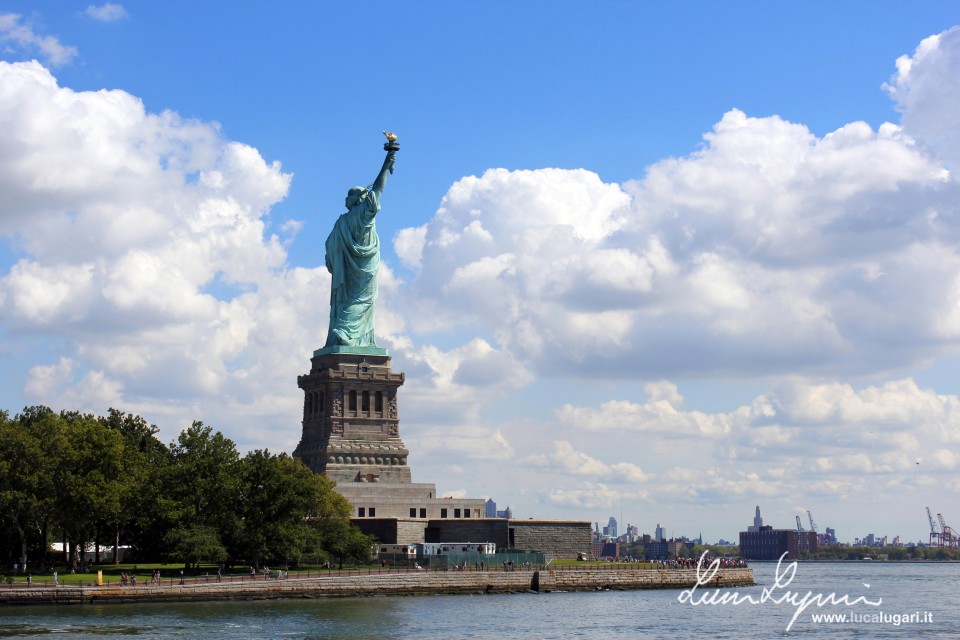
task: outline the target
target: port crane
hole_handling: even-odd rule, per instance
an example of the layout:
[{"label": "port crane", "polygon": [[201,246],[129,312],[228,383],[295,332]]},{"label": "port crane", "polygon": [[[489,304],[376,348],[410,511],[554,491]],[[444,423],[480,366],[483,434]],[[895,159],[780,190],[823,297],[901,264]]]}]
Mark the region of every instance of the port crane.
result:
[{"label": "port crane", "polygon": [[926,507],[927,514],[930,528],[930,535],[929,542],[930,546],[938,546],[939,542],[939,535],[940,533],[936,523],[933,518],[930,508]]},{"label": "port crane", "polygon": [[939,512],[937,515],[940,525],[941,530],[940,535],[940,544],[939,546],[947,548],[958,548],[958,537],[951,527],[946,524],[942,515]]},{"label": "port crane", "polygon": [[937,520],[935,521],[929,507],[926,508],[930,527],[930,546],[936,546],[942,548],[949,548],[953,549],[960,548],[960,537],[950,526],[946,524],[945,520],[941,513],[937,513]]},{"label": "port crane", "polygon": [[800,532],[804,532],[804,529],[802,525],[801,520],[799,515],[797,515],[796,518],[796,523],[797,531]]}]

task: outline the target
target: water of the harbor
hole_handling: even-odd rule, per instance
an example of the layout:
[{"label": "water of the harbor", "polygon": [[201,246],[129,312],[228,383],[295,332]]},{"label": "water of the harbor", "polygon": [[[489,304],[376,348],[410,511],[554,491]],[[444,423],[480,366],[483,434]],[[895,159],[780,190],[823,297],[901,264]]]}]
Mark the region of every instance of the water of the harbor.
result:
[{"label": "water of the harbor", "polygon": [[[775,564],[753,564],[757,586],[726,590],[759,601],[696,606],[678,601],[679,590],[352,598],[339,599],[203,603],[0,608],[0,637],[23,638],[196,638],[414,638],[425,640],[456,638],[662,638],[670,640],[764,638],[960,638],[960,564],[908,564],[863,562],[800,564],[789,586],[775,587]],[[786,602],[772,602],[787,595],[795,591],[797,603],[810,591],[811,597],[835,595],[860,604],[817,607],[815,603],[797,616],[789,633],[786,629],[797,608]],[[847,614],[848,622],[816,622],[811,617],[820,614]],[[764,587],[769,590],[767,602],[761,602]]]}]

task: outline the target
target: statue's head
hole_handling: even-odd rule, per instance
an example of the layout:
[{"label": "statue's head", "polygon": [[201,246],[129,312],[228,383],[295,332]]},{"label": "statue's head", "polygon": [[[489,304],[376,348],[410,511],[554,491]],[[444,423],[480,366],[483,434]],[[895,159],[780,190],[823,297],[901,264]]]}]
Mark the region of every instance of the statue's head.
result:
[{"label": "statue's head", "polygon": [[356,186],[349,189],[345,202],[348,209],[353,208],[358,203],[360,199],[367,190],[367,188]]}]

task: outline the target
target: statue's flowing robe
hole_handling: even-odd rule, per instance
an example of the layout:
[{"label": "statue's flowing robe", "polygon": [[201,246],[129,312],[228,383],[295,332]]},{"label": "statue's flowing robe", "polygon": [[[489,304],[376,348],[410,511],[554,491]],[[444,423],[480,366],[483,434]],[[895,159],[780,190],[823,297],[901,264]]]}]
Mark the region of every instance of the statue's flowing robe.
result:
[{"label": "statue's flowing robe", "polygon": [[368,189],[351,209],[339,217],[326,241],[326,266],[332,275],[329,330],[326,346],[375,346],[374,333],[374,302],[377,295],[377,277],[380,260],[379,240],[375,224],[375,216],[380,209],[379,194],[376,190]]}]

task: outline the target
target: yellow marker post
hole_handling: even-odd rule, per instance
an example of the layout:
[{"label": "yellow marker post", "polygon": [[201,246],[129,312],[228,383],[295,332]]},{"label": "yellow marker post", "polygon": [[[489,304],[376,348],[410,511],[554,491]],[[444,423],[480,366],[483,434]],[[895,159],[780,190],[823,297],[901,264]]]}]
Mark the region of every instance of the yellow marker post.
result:
[{"label": "yellow marker post", "polygon": [[103,577],[102,570],[98,570],[97,575],[97,586],[103,586]]}]

